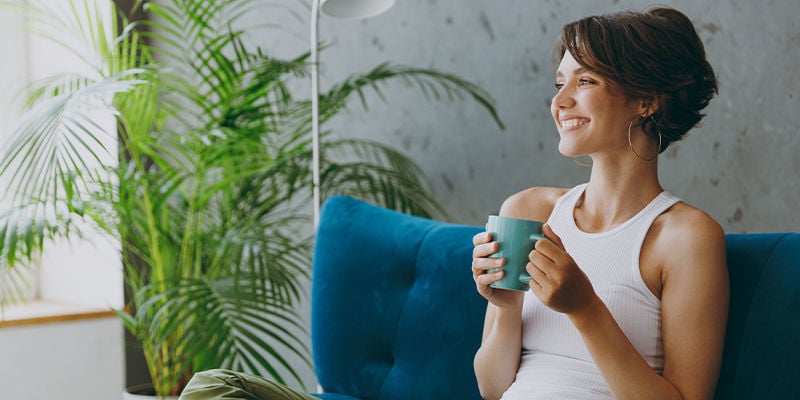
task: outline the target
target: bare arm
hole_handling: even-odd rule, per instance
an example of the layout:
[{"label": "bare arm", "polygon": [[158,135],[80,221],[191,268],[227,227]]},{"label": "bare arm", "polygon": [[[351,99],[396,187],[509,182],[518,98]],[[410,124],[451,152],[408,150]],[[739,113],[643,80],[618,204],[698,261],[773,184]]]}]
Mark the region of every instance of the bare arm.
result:
[{"label": "bare arm", "polygon": [[685,220],[675,229],[667,233],[668,242],[675,243],[664,271],[662,302],[662,328],[664,341],[665,361],[664,377],[675,385],[682,394],[684,399],[712,399],[720,370],[729,303],[729,279],[727,270],[724,233],[721,227],[703,213]]},{"label": "bare arm", "polygon": [[488,400],[499,399],[502,395],[514,381],[519,365],[521,350],[521,312],[522,302],[520,301],[519,308],[499,308],[489,302],[487,309],[482,343],[474,358],[474,368],[482,398]]},{"label": "bare arm", "polygon": [[[473,243],[475,247],[473,254],[473,274],[478,292],[488,300],[482,343],[474,358],[474,369],[482,397],[487,400],[498,399],[513,383],[519,368],[522,345],[522,322],[521,315],[523,299],[523,293],[490,288],[488,285],[502,277],[502,272],[484,274],[486,270],[502,266],[503,260],[485,257],[497,251],[497,243],[491,241],[491,237],[486,232],[475,236]],[[542,221],[548,218],[556,199],[563,193],[564,189],[534,188],[515,194],[505,201],[500,211],[500,215]]]}]

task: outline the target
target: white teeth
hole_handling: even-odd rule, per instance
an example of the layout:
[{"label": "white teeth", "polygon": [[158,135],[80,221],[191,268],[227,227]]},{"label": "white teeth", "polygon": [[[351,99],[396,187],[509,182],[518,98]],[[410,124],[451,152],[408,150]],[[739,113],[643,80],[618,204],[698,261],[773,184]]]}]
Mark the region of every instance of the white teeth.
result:
[{"label": "white teeth", "polygon": [[572,119],[568,120],[565,120],[561,121],[561,126],[565,128],[568,128],[580,126],[588,122],[587,120],[581,119]]}]

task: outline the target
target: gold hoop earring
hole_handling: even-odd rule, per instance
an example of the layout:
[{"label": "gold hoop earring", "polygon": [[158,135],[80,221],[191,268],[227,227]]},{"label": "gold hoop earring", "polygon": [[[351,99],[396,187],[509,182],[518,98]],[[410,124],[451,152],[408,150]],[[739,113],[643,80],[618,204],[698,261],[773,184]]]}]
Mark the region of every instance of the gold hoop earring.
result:
[{"label": "gold hoop earring", "polygon": [[[641,160],[647,162],[652,161],[656,159],[660,153],[662,145],[662,136],[660,128],[654,118],[650,115],[651,116],[645,117],[650,119],[657,128],[658,138],[658,145],[657,150],[654,156],[649,158],[644,158],[639,155],[634,148],[632,144],[631,135],[631,130],[633,121],[639,116],[635,117],[630,121],[628,131],[628,140],[629,146],[634,155]],[[639,117],[644,121],[645,118]]]},{"label": "gold hoop earring", "polygon": [[[585,163],[581,161],[577,158],[573,158],[573,161],[577,164],[583,167],[590,167],[594,164],[592,163]],[[590,159],[591,161],[591,158]]]}]

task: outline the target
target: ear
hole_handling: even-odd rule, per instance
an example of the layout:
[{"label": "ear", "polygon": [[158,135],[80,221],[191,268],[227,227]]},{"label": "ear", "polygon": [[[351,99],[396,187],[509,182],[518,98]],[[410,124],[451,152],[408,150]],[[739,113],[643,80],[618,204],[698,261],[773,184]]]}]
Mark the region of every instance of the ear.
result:
[{"label": "ear", "polygon": [[659,109],[659,101],[657,97],[653,95],[654,96],[640,100],[639,105],[639,115],[646,118],[656,113]]}]

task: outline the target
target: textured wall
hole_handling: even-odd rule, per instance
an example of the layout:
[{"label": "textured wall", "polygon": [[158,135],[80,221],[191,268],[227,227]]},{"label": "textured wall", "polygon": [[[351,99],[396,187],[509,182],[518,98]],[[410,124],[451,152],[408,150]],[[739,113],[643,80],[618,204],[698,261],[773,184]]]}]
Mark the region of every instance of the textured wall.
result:
[{"label": "textured wall", "polygon": [[[389,12],[371,19],[358,21],[320,17],[320,39],[331,46],[322,52],[322,87],[355,71],[363,71],[385,61],[450,71],[481,85],[497,99],[497,107],[508,128],[501,132],[478,106],[466,100],[453,103],[424,100],[418,91],[399,84],[384,90],[388,103],[373,98],[366,113],[354,102],[349,112],[326,125],[343,136],[371,137],[389,143],[411,155],[428,174],[438,199],[449,209],[451,221],[482,225],[486,215],[496,210],[507,195],[533,185],[570,186],[588,179],[588,170],[557,153],[557,134],[549,113],[549,101],[554,92],[550,57],[552,44],[563,23],[588,15],[622,9],[644,9],[653,3],[642,1],[605,0],[575,2],[538,0],[473,1],[463,0],[399,0]],[[720,95],[712,101],[702,126],[662,155],[659,167],[664,187],[708,212],[730,232],[797,230],[800,226],[800,215],[794,207],[800,197],[798,124],[800,75],[800,29],[796,17],[800,12],[798,0],[754,1],[684,1],[661,1],[683,11],[694,21],[721,83]],[[286,23],[294,29],[295,37],[260,37],[256,39],[272,50],[308,48],[305,27]]]}]

